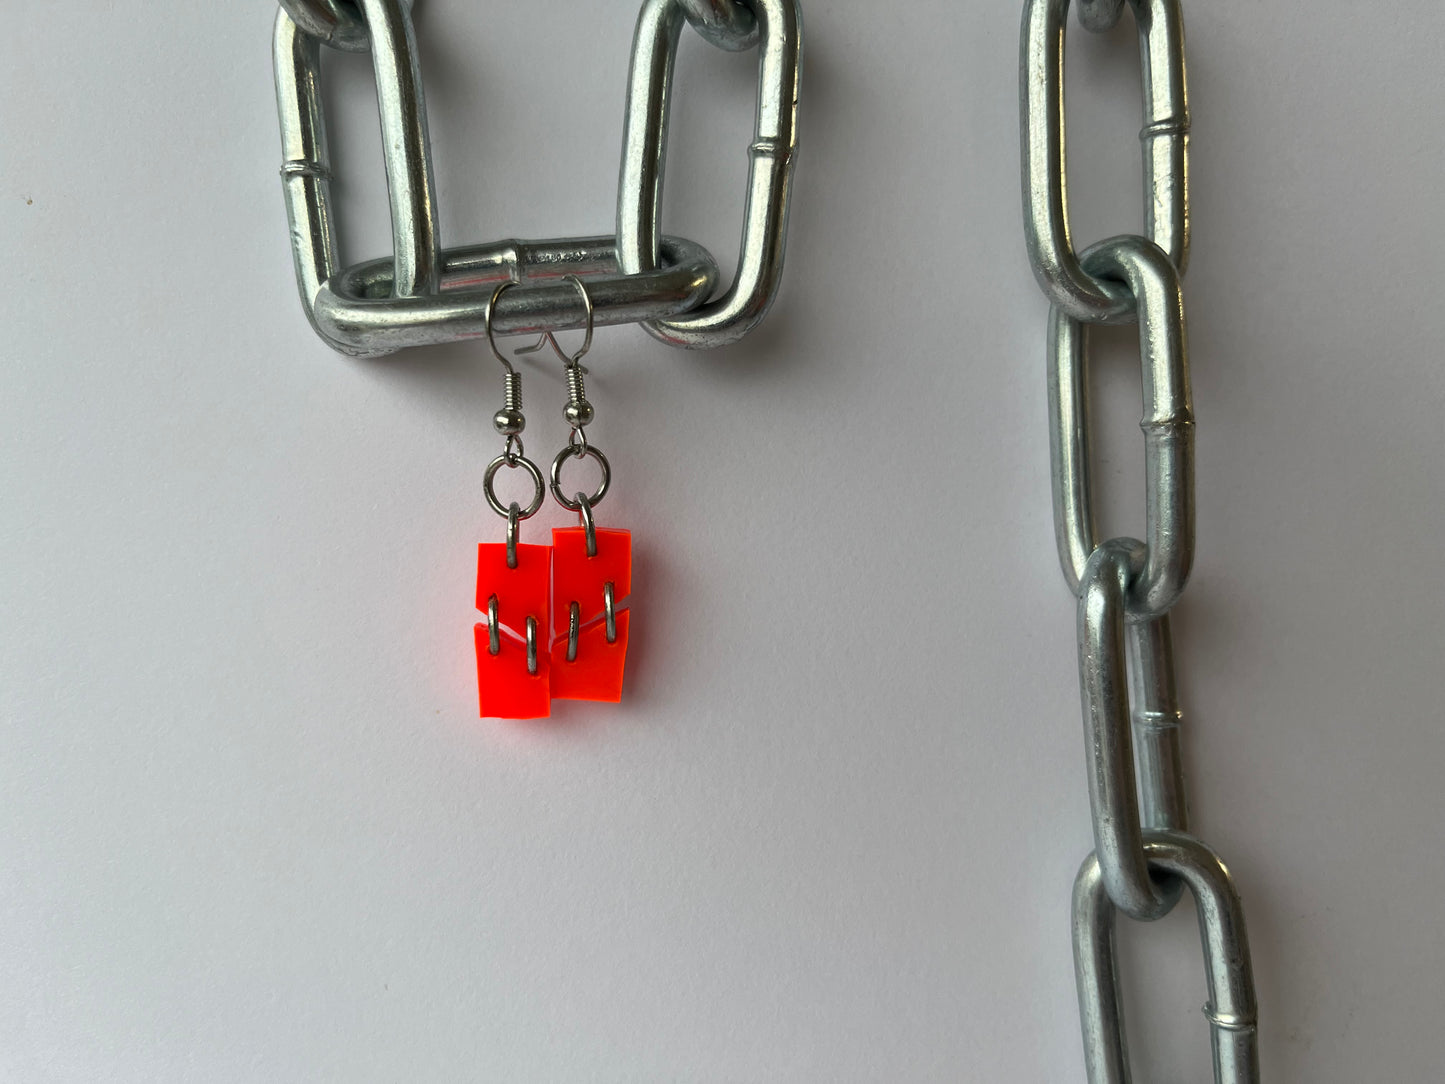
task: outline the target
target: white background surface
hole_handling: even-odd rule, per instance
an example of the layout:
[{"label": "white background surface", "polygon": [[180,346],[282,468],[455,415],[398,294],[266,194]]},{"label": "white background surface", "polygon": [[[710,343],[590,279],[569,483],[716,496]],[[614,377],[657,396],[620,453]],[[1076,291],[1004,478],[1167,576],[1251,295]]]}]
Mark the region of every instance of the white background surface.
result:
[{"label": "white background surface", "polygon": [[[704,357],[671,351],[632,329],[601,330],[592,358],[597,441],[617,470],[601,522],[634,530],[638,578],[625,705],[560,707],[550,725],[509,725],[474,718],[473,545],[502,537],[480,494],[500,380],[476,346],[434,348],[363,363],[333,355],[309,330],[295,296],[279,185],[267,4],[9,4],[0,57],[3,385],[0,394],[0,1081],[1063,1081],[1083,1078],[1068,937],[1069,883],[1090,842],[1071,601],[1055,563],[1048,488],[1043,302],[1024,257],[1018,192],[1016,3],[809,1],[800,163],[786,282],[771,319],[742,345]],[[1195,826],[1230,862],[1248,907],[1269,1081],[1417,1082],[1445,1076],[1441,837],[1442,507],[1442,15],[1436,2],[1188,3],[1195,243],[1186,289],[1198,426],[1199,561],[1175,622]],[[633,3],[427,1],[419,16],[444,243],[610,230]],[[756,66],[687,37],[681,60],[665,224],[710,246],[726,269],[735,259]],[[1130,19],[1103,39],[1070,29],[1071,198],[1079,240],[1138,229],[1138,62]],[[1124,930],[1131,1038],[1140,1080],[1203,1081],[1210,1070],[1197,937],[1188,904],[1156,927]],[[327,54],[344,259],[375,257],[390,244],[368,61]],[[1137,361],[1127,331],[1105,338],[1098,381],[1106,530],[1137,533],[1143,523]],[[560,445],[561,381],[529,369],[530,448]]]}]

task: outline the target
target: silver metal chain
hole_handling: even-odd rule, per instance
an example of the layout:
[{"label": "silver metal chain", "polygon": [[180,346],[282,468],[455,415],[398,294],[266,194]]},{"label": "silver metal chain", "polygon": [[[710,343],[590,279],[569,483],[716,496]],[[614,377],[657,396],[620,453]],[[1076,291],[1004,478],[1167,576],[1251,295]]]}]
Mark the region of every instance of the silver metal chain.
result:
[{"label": "silver metal chain", "polygon": [[[273,53],[283,150],[283,176],[297,280],[303,306],[317,333],[337,351],[372,357],[407,347],[479,337],[490,328],[498,334],[535,333],[582,327],[586,320],[567,275],[585,277],[595,325],[639,322],[656,337],[674,345],[704,349],[737,342],[763,319],[775,298],[782,272],[797,134],[796,119],[802,47],[798,0],[643,0],[634,40],[615,235],[528,242],[513,240],[443,250],[440,244],[422,75],[411,15],[412,0],[283,0],[275,25]],[[674,64],[680,33],[687,22],[724,50],[759,48],[759,93],[740,258],[734,282],[713,300],[720,273],[712,255],[695,242],[661,234],[660,215]],[[331,167],[319,86],[321,45],[372,53],[390,200],[394,255],[346,267],[339,266],[330,191]],[[496,285],[509,279],[520,285],[490,305]]]},{"label": "silver metal chain", "polygon": [[[1095,847],[1076,876],[1072,902],[1074,959],[1088,1079],[1092,1082],[1129,1082],[1130,1074],[1115,955],[1115,911],[1146,922],[1168,914],[1186,887],[1195,900],[1205,961],[1215,1080],[1237,1084],[1258,1081],[1257,1010],[1242,905],[1229,873],[1217,853],[1189,832],[1169,612],[1182,593],[1194,560],[1194,430],[1181,280],[1189,245],[1187,166],[1189,128],[1180,0],[1129,0],[1140,36],[1144,84],[1143,148],[1147,234],[1113,237],[1076,254],[1070,235],[1066,197],[1063,61],[1068,0],[1026,0],[1021,41],[1021,117],[1025,234],[1034,273],[1051,304],[1047,373],[1056,542],[1065,578],[1077,598],[1079,664]],[[1092,510],[1088,396],[1089,324],[1137,323],[1142,361],[1147,502],[1145,539],[1099,539]],[[1123,0],[1079,0],[1080,22],[1091,31],[1108,30],[1122,15]]]}]

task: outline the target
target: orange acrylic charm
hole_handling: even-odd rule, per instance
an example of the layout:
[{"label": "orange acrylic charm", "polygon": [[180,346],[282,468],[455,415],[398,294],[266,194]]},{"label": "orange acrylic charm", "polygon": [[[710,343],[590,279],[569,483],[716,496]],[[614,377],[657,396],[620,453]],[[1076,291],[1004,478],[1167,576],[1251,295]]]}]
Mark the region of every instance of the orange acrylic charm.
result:
[{"label": "orange acrylic charm", "polygon": [[618,702],[621,698],[628,639],[631,581],[631,538],[628,530],[595,529],[595,555],[588,556],[586,527],[553,529],[551,694],[553,698]]},{"label": "orange acrylic charm", "polygon": [[482,717],[515,719],[548,718],[551,703],[549,641],[550,616],[551,546],[517,545],[515,568],[508,568],[506,543],[478,545],[477,608],[487,615],[486,621],[475,625],[480,713]]}]

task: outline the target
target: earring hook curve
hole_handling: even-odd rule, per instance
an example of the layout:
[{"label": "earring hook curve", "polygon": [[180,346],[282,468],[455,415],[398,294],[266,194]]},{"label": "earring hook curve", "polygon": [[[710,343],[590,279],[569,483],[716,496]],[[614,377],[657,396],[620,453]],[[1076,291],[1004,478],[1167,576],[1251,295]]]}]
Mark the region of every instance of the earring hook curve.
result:
[{"label": "earring hook curve", "polygon": [[557,357],[568,367],[581,368],[580,361],[588,352],[592,345],[594,329],[594,311],[589,292],[583,280],[577,274],[569,274],[563,277],[575,285],[583,301],[586,321],[584,339],[580,348],[570,356],[561,348],[552,331],[544,331],[535,344],[520,348],[514,353],[518,355],[535,353],[541,350],[544,345],[550,345]]},{"label": "earring hook curve", "polygon": [[507,290],[520,284],[515,279],[508,279],[498,285],[489,298],[484,314],[484,325],[487,340],[494,355],[502,365],[508,374],[516,375],[516,370],[510,359],[501,353],[495,341],[493,326],[493,312],[498,301]]}]

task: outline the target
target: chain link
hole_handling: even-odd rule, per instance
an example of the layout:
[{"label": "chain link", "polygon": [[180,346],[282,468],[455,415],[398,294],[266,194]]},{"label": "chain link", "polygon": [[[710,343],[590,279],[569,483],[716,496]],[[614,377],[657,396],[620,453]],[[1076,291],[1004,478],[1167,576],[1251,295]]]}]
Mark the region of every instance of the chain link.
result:
[{"label": "chain link", "polygon": [[[1182,22],[1178,0],[1130,0],[1140,38],[1144,72],[1146,236],[1116,236],[1077,255],[1070,238],[1066,200],[1063,84],[1064,32],[1069,0],[1026,0],[1021,43],[1022,152],[1026,242],[1033,270],[1051,306],[1047,373],[1056,540],[1065,580],[1078,598],[1078,655],[1095,849],[1079,870],[1073,897],[1074,957],[1088,1080],[1126,1084],[1130,1076],[1115,958],[1115,912],[1150,921],[1168,913],[1186,887],[1195,900],[1206,966],[1216,1082],[1247,1084],[1259,1078],[1252,968],[1240,901],[1226,868],[1210,847],[1189,834],[1169,612],[1184,590],[1192,565],[1194,542],[1194,425],[1181,286],[1189,239],[1187,185],[1188,120]],[[1145,540],[1098,538],[1092,506],[1088,388],[1088,325],[1138,323],[1143,384],[1147,506]],[[1080,21],[1090,30],[1106,30],[1121,16],[1122,0],[1080,0]]]},{"label": "chain link", "polygon": [[[283,178],[298,287],[308,319],[321,337],[338,352],[373,357],[408,347],[469,339],[486,333],[490,293],[500,281],[519,282],[490,314],[497,334],[567,330],[581,326],[572,287],[557,280],[569,275],[586,277],[597,326],[637,322],[676,346],[711,347],[738,340],[760,321],[773,301],[781,274],[794,150],[801,26],[796,0],[644,0],[634,45],[622,174],[618,195],[619,235],[528,242],[512,240],[448,249],[441,248],[423,82],[408,0],[285,0],[276,19],[273,52],[283,149]],[[709,302],[719,278],[716,262],[702,245],[657,233],[662,161],[677,32],[689,21],[711,42],[734,51],[761,42],[761,86],[752,176],[738,279],[722,297]],[[320,89],[321,44],[372,53],[393,232],[393,256],[345,267],[339,265],[330,187],[332,175]],[[672,38],[660,42],[652,30],[660,25]]]},{"label": "chain link", "polygon": [[[1179,896],[1179,885],[1151,879],[1143,850],[1138,788],[1131,744],[1131,714],[1127,678],[1124,600],[1128,584],[1143,567],[1143,546],[1133,540],[1113,539],[1097,547],[1086,566],[1078,602],[1078,649],[1086,744],[1090,756],[1089,789],[1098,862],[1112,902],[1129,916],[1143,921],[1157,919],[1170,911]],[[1159,810],[1181,796],[1151,795],[1151,805]],[[1138,661],[1156,671],[1161,661],[1146,657]]]},{"label": "chain link", "polygon": [[[1026,242],[1034,272],[1050,301],[1074,318],[1091,323],[1126,323],[1132,320],[1131,304],[1122,290],[1082,269],[1072,243],[1067,210],[1064,89],[1064,32],[1069,0],[1027,0],[1023,24],[1021,73],[1023,169]],[[1138,26],[1142,53],[1145,124],[1143,128],[1146,231],[1182,276],[1187,261],[1188,241],[1187,155],[1189,124],[1185,78],[1182,22],[1178,0],[1131,0]],[[1096,2],[1087,10],[1099,14],[1110,5]]]},{"label": "chain link", "polygon": [[[1215,1081],[1248,1084],[1259,1081],[1257,1049],[1257,1009],[1242,905],[1227,869],[1215,853],[1202,842],[1183,833],[1151,832],[1144,841],[1144,853],[1152,871],[1180,882],[1190,890],[1196,906],[1208,995],[1203,1011],[1211,1026]],[[1076,877],[1072,905],[1074,957],[1088,1080],[1094,1084],[1129,1084],[1130,1075],[1115,947],[1114,910],[1096,855],[1088,856]]]},{"label": "chain link", "polygon": [[[680,317],[647,321],[643,326],[655,337],[676,346],[708,348],[735,343],[761,322],[774,301],[782,274],[793,169],[797,150],[797,107],[802,56],[801,13],[795,0],[748,0],[760,26],[759,88],[740,256],[734,281],[722,296]],[[673,71],[683,22],[700,6],[720,6],[669,0],[644,0],[634,39],[617,220],[618,253],[623,270],[635,275],[658,267],[659,231]]]},{"label": "chain link", "polygon": [[[1192,567],[1194,542],[1194,427],[1182,298],[1177,272],[1159,248],[1143,238],[1126,236],[1103,241],[1086,252],[1080,265],[1087,273],[1122,287],[1139,329],[1143,390],[1147,504],[1146,525],[1147,556],[1143,575],[1130,583],[1130,616],[1160,616],[1180,597]],[[1093,517],[1089,471],[1088,344],[1087,327],[1057,307],[1051,309],[1048,359],[1053,477],[1057,542],[1066,580],[1077,595],[1085,564],[1099,543]]]}]

